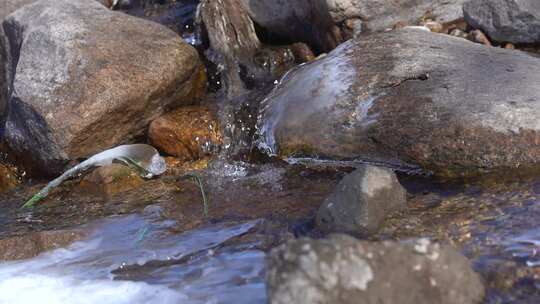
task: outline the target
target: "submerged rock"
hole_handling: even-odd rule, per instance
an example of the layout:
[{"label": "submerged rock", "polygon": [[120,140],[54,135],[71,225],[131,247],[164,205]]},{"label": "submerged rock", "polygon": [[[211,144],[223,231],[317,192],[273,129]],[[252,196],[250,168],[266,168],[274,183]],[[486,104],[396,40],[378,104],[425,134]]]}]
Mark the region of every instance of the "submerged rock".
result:
[{"label": "submerged rock", "polygon": [[318,228],[325,232],[345,232],[363,236],[376,232],[383,222],[386,215],[391,212],[402,209],[406,206],[406,191],[399,183],[393,171],[389,169],[366,165],[364,165],[343,178],[334,191],[325,201],[318,211],[316,221]]},{"label": "submerged rock", "polygon": [[305,238],[289,242],[273,250],[267,261],[267,274],[269,302],[273,304],[290,303],[302,304],[323,303],[353,303],[357,304],[412,303],[479,303],[484,295],[484,288],[481,279],[472,269],[467,259],[450,246],[431,243],[427,238],[408,243],[359,241],[351,237],[343,235],[333,235],[330,239],[314,240]]},{"label": "submerged rock", "polygon": [[11,149],[16,152],[27,169],[49,175],[60,173],[67,160],[87,157],[97,152],[118,144],[131,141],[136,137],[144,134],[150,122],[168,109],[191,103],[204,92],[204,70],[195,49],[185,43],[173,32],[158,24],[111,11],[95,1],[71,0],[50,1],[42,0],[20,9],[8,17],[3,24],[10,54],[8,61],[9,98],[4,137]]},{"label": "submerged rock", "polygon": [[188,107],[183,107],[162,116],[152,122],[149,129],[148,134],[150,140],[154,146],[168,154],[186,160],[196,160],[208,155],[210,155],[218,151],[222,141],[222,136],[217,118],[208,107],[198,106],[190,106]]},{"label": "submerged rock", "polygon": [[492,49],[450,36],[410,29],[398,31],[371,35],[346,42],[322,59],[304,65],[288,73],[264,102],[258,127],[260,135],[260,146],[270,152],[285,157],[314,157],[338,160],[366,160],[401,166],[417,165],[443,176],[467,175],[497,170],[540,165],[540,88],[540,60],[524,53],[503,49]]},{"label": "submerged rock", "polygon": [[97,168],[85,177],[81,182],[81,186],[80,190],[87,194],[88,193],[95,193],[109,200],[114,195],[140,187],[144,183],[144,179],[134,170],[122,164],[117,164],[113,164]]},{"label": "submerged rock", "polygon": [[536,0],[472,0],[467,2],[463,5],[463,9],[466,21],[473,27],[482,30],[492,39],[499,42],[522,43],[536,43],[540,42],[540,1]]}]

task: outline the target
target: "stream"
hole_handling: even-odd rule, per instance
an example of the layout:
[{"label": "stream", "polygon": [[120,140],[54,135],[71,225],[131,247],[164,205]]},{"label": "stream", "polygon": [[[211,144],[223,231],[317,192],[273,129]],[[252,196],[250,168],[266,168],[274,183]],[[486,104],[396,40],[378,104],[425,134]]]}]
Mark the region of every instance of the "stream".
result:
[{"label": "stream", "polygon": [[179,299],[183,303],[265,303],[264,276],[264,252],[250,248],[249,244],[223,246],[227,241],[244,234],[257,225],[258,221],[250,221],[238,224],[224,223],[204,227],[181,234],[172,234],[166,231],[175,221],[163,221],[156,217],[159,207],[149,206],[143,215],[116,216],[90,224],[85,228],[92,231],[89,237],[64,248],[45,253],[33,259],[17,262],[0,263],[0,303],[178,303]]},{"label": "stream", "polygon": [[[128,190],[105,196],[94,189],[84,188],[83,176],[67,182],[48,197],[46,202],[29,211],[19,209],[20,205],[43,185],[33,180],[9,193],[0,193],[0,240],[27,236],[33,233],[72,229],[83,232],[81,237],[65,246],[59,243],[22,259],[0,262],[0,304],[5,303],[82,303],[216,303],[267,303],[265,257],[269,251],[288,240],[300,237],[322,237],[314,226],[314,217],[319,207],[346,173],[351,172],[358,163],[330,163],[314,159],[292,158],[284,161],[265,156],[263,165],[258,158],[252,163],[220,156],[193,170],[201,175],[209,201],[209,217],[202,216],[201,190],[191,181],[167,179],[168,175],[143,182]],[[371,236],[370,240],[403,240],[422,237],[451,244],[469,259],[473,267],[483,278],[487,293],[484,303],[540,303],[540,179],[528,177],[494,177],[457,184],[417,175],[415,169],[397,164],[398,178],[408,193],[406,210],[391,214],[378,234]],[[202,44],[194,28],[194,15],[198,0],[186,0],[145,7],[139,5],[123,12],[167,25],[197,48]],[[253,132],[242,124],[235,125],[233,117],[247,126],[255,125],[257,110],[252,99],[262,100],[270,88],[254,90],[243,99],[219,106],[229,134],[224,149],[244,151],[251,147]],[[273,154],[275,141],[271,123],[277,116],[289,114],[280,110],[269,114],[274,119],[258,127],[264,138],[258,140],[259,148]],[[367,113],[375,97],[369,96],[365,107],[359,107],[356,114],[370,123]],[[323,90],[323,98],[314,100],[323,109],[330,93]],[[336,60],[331,69],[344,68]],[[309,78],[298,86],[312,86]],[[243,111],[244,122],[236,114]],[[294,105],[303,112],[304,105]]]}]

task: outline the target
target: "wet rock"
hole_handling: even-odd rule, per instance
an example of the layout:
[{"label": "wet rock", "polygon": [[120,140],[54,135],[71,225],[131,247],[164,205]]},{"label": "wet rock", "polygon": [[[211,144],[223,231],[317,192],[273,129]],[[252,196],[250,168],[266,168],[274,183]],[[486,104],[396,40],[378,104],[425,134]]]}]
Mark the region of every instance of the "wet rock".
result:
[{"label": "wet rock", "polygon": [[0,163],[0,193],[8,191],[14,188],[19,184],[19,179],[18,181],[17,174],[9,166]]},{"label": "wet rock", "polygon": [[366,1],[346,0],[326,0],[329,11],[334,21],[338,23],[350,18],[355,18],[363,20],[363,32],[374,31],[381,31],[390,28],[398,22],[407,22],[414,25],[420,19],[428,18],[442,24],[453,22],[463,17],[462,9],[462,5],[465,0],[448,1],[446,0],[403,0],[399,1],[389,0],[370,0]]},{"label": "wet rock", "polygon": [[318,211],[316,222],[318,228],[324,232],[346,232],[361,236],[366,236],[377,231],[383,222],[386,215],[393,211],[399,210],[406,207],[406,192],[400,184],[392,170],[368,165],[364,165],[343,178],[334,191],[325,201]]},{"label": "wet rock", "polygon": [[342,40],[339,30],[335,25],[330,14],[325,0],[262,0],[241,0],[242,4],[247,10],[252,20],[266,31],[275,36],[283,38],[292,42],[302,41],[307,43],[318,52],[326,52],[331,50],[337,46]]},{"label": "wet rock", "polygon": [[540,42],[540,2],[536,0],[473,0],[465,3],[463,6],[464,15],[467,22],[474,28],[480,29],[484,32],[493,40],[500,42],[523,43],[531,43]]},{"label": "wet rock", "polygon": [[304,238],[289,242],[273,250],[267,261],[268,276],[267,274],[269,302],[273,304],[286,303],[353,303],[357,304],[370,303],[449,303],[480,303],[484,295],[484,288],[480,278],[471,268],[468,260],[450,246],[431,243],[427,238],[408,243],[359,241],[351,237],[343,235],[333,235],[330,239],[315,240]]},{"label": "wet rock", "polygon": [[153,121],[150,125],[148,135],[150,140],[154,146],[168,154],[184,160],[196,160],[206,156],[211,155],[218,151],[222,141],[222,137],[219,124],[213,112],[208,107],[200,106],[190,106],[180,108],[172,112],[166,114]]},{"label": "wet rock", "polygon": [[[205,0],[200,3],[199,10],[200,20],[203,24],[208,37],[210,47],[206,54],[210,61],[219,66],[222,73],[222,85],[228,97],[231,98],[241,95],[246,92],[246,88],[241,78],[241,63],[244,67],[253,68],[252,58],[257,50],[261,47],[261,43],[255,31],[255,27],[247,12],[242,5],[240,0]],[[250,70],[247,74],[257,73],[257,71]]]},{"label": "wet rock", "polygon": [[108,199],[116,194],[131,190],[140,187],[144,182],[143,178],[132,169],[122,164],[113,163],[113,164],[97,168],[87,175],[81,182],[79,191],[86,193],[94,193]]},{"label": "wet rock", "polygon": [[7,74],[10,78],[9,109],[4,135],[11,149],[23,158],[21,162],[31,171],[52,175],[61,172],[67,160],[87,157],[112,146],[131,141],[145,132],[150,122],[168,109],[194,102],[202,92],[205,75],[196,50],[182,41],[175,33],[158,24],[111,11],[95,1],[72,0],[50,1],[43,0],[24,7],[8,17],[3,24],[11,55],[8,59],[11,69]]},{"label": "wet rock", "polygon": [[53,231],[46,231],[30,233],[23,236],[17,236],[8,238],[0,239],[0,260],[15,260],[31,258],[36,256],[43,252],[63,247],[83,238],[87,234],[82,230],[57,230]]},{"label": "wet rock", "polygon": [[261,108],[261,117],[258,128],[260,134],[259,147],[283,157],[313,157],[337,160],[369,160],[408,169],[416,165],[442,176],[470,175],[491,171],[538,166],[540,157],[540,91],[538,87],[540,71],[540,61],[526,54],[498,48],[493,50],[455,37],[416,30],[406,29],[371,35],[346,42],[322,59],[302,66],[288,73],[268,96]]}]

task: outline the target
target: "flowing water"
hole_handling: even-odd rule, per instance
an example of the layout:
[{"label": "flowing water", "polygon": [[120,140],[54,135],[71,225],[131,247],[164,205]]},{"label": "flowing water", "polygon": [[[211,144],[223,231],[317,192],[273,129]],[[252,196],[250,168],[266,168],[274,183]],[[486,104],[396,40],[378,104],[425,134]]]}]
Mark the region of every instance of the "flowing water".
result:
[{"label": "flowing water", "polygon": [[223,245],[228,241],[244,234],[257,225],[259,221],[251,221],[238,224],[224,223],[208,226],[181,234],[170,233],[167,229],[175,225],[174,221],[161,221],[154,213],[158,207],[150,208],[146,215],[117,216],[88,225],[87,229],[92,231],[89,237],[63,249],[58,249],[28,260],[0,263],[0,303],[180,303],[255,303],[264,303],[265,295],[264,278],[264,252],[250,248],[249,244]]}]

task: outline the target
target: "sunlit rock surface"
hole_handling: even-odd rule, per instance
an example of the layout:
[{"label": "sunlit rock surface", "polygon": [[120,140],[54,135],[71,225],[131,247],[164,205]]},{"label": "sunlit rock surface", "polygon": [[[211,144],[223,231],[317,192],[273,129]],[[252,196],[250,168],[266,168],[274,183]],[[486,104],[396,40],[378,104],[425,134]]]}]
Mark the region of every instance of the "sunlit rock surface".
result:
[{"label": "sunlit rock surface", "polygon": [[411,29],[377,34],[346,42],[322,59],[302,66],[288,73],[264,102],[259,123],[260,147],[283,157],[310,157],[343,160],[359,159],[397,165],[412,164],[445,176],[466,175],[501,169],[536,166],[540,158],[540,91],[538,87],[540,71],[540,60],[524,53],[503,49],[488,48],[458,38]]},{"label": "sunlit rock surface", "polygon": [[190,106],[183,107],[159,117],[150,124],[148,135],[150,140],[154,146],[168,154],[184,160],[196,160],[215,153],[219,150],[222,140],[221,130],[215,114],[210,108],[203,106]]},{"label": "sunlit rock surface", "polygon": [[334,235],[327,239],[316,240],[305,238],[289,242],[273,250],[268,259],[268,292],[269,302],[273,304],[290,303],[302,304],[315,303],[353,303],[358,304],[371,303],[375,304],[406,303],[480,303],[484,295],[484,289],[481,279],[471,268],[467,259],[450,246],[433,243],[426,239],[418,239],[407,243],[359,241],[347,235]]},{"label": "sunlit rock surface", "polygon": [[67,160],[86,157],[115,145],[129,141],[145,132],[149,122],[169,108],[193,102],[205,87],[198,84],[206,79],[197,52],[173,32],[158,24],[111,11],[95,1],[51,1],[43,0],[20,9],[6,19],[3,24],[10,49],[8,79],[10,85],[7,118],[4,135],[10,147],[28,168],[47,174],[58,173]]}]

